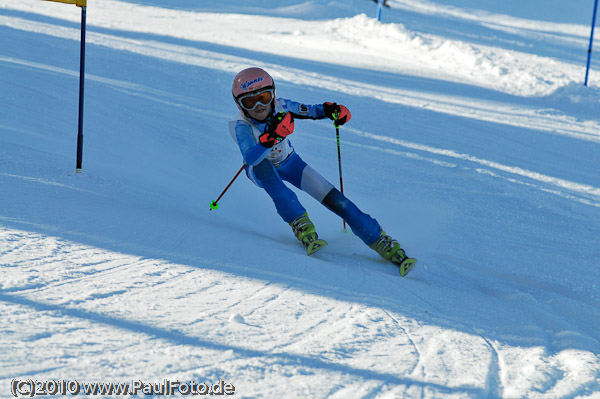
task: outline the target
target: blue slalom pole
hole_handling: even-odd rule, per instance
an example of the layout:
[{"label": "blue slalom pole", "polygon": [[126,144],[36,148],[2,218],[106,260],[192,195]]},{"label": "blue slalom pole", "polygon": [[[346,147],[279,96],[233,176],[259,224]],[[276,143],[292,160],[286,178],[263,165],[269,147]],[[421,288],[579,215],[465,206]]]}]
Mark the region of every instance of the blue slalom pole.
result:
[{"label": "blue slalom pole", "polygon": [[79,97],[79,105],[77,147],[76,170],[77,173],[81,173],[82,169],[83,138],[83,121],[84,99],[84,87],[85,65],[85,51],[86,29],[86,5],[82,7],[81,28],[81,38],[80,61],[80,74]]},{"label": "blue slalom pole", "polygon": [[590,39],[589,47],[588,52],[587,65],[586,69],[585,82],[584,84],[587,88],[588,82],[589,71],[591,60],[592,49],[594,32],[597,11],[598,5],[598,0],[595,0],[592,23]]},{"label": "blue slalom pole", "polygon": [[383,0],[378,0],[377,11],[377,20],[380,21],[381,21],[382,8]]}]

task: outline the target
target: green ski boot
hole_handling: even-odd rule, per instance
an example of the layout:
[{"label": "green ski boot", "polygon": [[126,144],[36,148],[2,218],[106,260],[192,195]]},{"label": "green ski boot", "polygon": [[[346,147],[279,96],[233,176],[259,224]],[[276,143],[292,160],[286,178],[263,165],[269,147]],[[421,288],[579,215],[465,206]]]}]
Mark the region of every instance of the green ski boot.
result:
[{"label": "green ski boot", "polygon": [[374,243],[370,245],[370,248],[376,251],[379,255],[397,265],[400,269],[400,273],[403,278],[418,261],[414,258],[409,258],[398,242],[388,235],[382,230],[379,238]]},{"label": "green ski boot", "polygon": [[312,254],[329,244],[326,241],[319,239],[313,224],[309,218],[306,212],[300,216],[290,223],[289,223],[296,237],[305,247],[308,255]]}]

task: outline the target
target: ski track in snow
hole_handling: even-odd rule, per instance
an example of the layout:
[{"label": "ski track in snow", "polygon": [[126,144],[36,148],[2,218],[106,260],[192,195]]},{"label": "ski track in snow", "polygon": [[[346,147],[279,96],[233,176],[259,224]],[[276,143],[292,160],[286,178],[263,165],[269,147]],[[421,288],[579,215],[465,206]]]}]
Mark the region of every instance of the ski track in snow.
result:
[{"label": "ski track in snow", "polygon": [[[429,253],[406,279],[399,278],[394,267],[374,260],[367,248],[355,249],[355,242],[333,236],[327,251],[307,260],[291,239],[286,241],[260,233],[257,228],[233,223],[235,233],[221,233],[231,222],[222,215],[224,227],[210,226],[209,218],[195,215],[174,228],[166,223],[161,237],[152,224],[107,226],[117,219],[107,210],[105,225],[98,219],[98,227],[78,226],[19,211],[29,205],[42,207],[37,193],[69,193],[85,199],[132,206],[135,218],[160,220],[153,211],[167,214],[156,192],[121,187],[113,182],[40,173],[44,166],[20,169],[10,163],[17,157],[6,153],[8,167],[0,172],[0,183],[31,202],[0,215],[0,341],[6,350],[0,350],[0,397],[6,396],[13,377],[116,381],[177,379],[216,382],[221,378],[236,385],[236,397],[410,398],[599,398],[600,386],[599,298],[592,292],[547,276],[556,271],[500,269],[454,253]],[[273,56],[266,63],[253,54],[236,56],[202,48],[203,42],[225,45],[232,37],[210,38],[185,29],[176,34],[167,26],[178,17],[183,28],[210,16],[105,0],[92,20],[101,28],[115,33],[88,32],[88,45],[143,57],[230,75],[250,63],[267,68],[281,84],[358,97],[372,101],[461,118],[542,133],[549,141],[554,137],[596,146],[600,143],[600,121],[556,109],[547,109],[518,98],[546,94],[578,73],[569,63],[552,60],[553,68],[542,67],[548,59],[529,55],[524,58],[541,67],[522,71],[520,64],[507,61],[519,54],[409,32],[399,25],[381,27],[364,16],[310,24],[315,30],[327,32],[348,45],[348,54],[375,44],[362,41],[352,27],[362,23],[367,31],[411,41],[409,48],[431,51],[431,63],[422,72],[443,80],[460,80],[464,63],[443,74],[440,64],[449,54],[473,56],[476,74],[470,83],[516,95],[505,101],[432,91],[370,83],[305,68],[294,68]],[[383,156],[433,165],[444,179],[450,179],[448,171],[458,170],[482,177],[492,186],[497,182],[550,195],[566,216],[574,208],[577,222],[600,209],[600,187],[494,159],[377,133],[345,125],[346,146],[366,158]],[[580,25],[541,23],[410,0],[393,1],[394,5],[426,14],[480,21],[480,25],[525,36],[534,35],[571,44],[586,36]],[[25,18],[24,12],[77,21],[76,8],[66,10],[54,4],[0,0],[0,9],[21,11],[17,16],[0,15],[0,26],[46,38],[79,40],[79,29]],[[203,117],[202,121],[225,121],[230,115],[200,104],[186,95],[110,77],[88,74],[85,79],[139,100]],[[269,241],[270,256],[248,244],[244,261],[227,244],[214,239],[204,253],[197,250],[195,240],[206,237],[194,225],[206,223],[220,239]],[[271,35],[288,23],[277,44],[312,47],[313,39],[297,20],[259,16],[258,21],[275,24]],[[77,79],[78,71],[28,59],[1,54],[0,66]],[[530,74],[534,83],[515,84],[510,78],[481,83],[508,65],[514,77]],[[115,11],[124,7],[145,15],[148,25],[136,28]],[[216,25],[248,17],[224,14],[212,16]],[[154,40],[125,37],[134,30],[157,35]],[[0,130],[18,134],[21,127],[0,120]],[[318,143],[335,141],[310,131],[303,136]],[[156,202],[148,210],[131,199],[137,195]],[[141,233],[127,241],[121,229],[138,228]],[[349,64],[340,50],[339,65],[362,66],[365,61]],[[547,83],[535,79],[553,71]],[[33,159],[33,165],[44,165],[44,157]],[[173,35],[189,44],[172,44]],[[373,59],[375,71],[386,63]],[[586,240],[581,247],[595,256]],[[578,230],[581,239],[594,240]]]},{"label": "ski track in snow", "polygon": [[[80,355],[95,357],[93,348],[98,345],[96,334],[107,328],[121,331],[122,344],[131,346],[135,336],[141,336],[138,350],[146,351],[147,340],[159,339],[162,347],[205,347],[210,350],[236,354],[242,364],[256,358],[280,358],[285,362],[298,363],[310,375],[320,369],[335,379],[348,375],[353,379],[365,380],[382,378],[389,384],[414,384],[451,393],[455,390],[443,387],[448,381],[437,383],[399,378],[379,368],[394,360],[390,357],[390,347],[396,348],[393,352],[397,354],[406,344],[416,364],[420,356],[412,339],[405,343],[409,329],[388,311],[354,303],[339,302],[326,297],[302,294],[301,302],[289,307],[287,301],[297,301],[298,295],[291,287],[282,290],[269,283],[255,284],[233,275],[227,276],[228,283],[223,287],[223,273],[166,263],[155,259],[137,259],[128,255],[107,252],[58,239],[22,231],[2,229],[2,248],[8,248],[10,243],[17,243],[15,247],[3,251],[0,259],[10,257],[13,274],[11,280],[4,281],[0,298],[5,309],[20,308],[20,317],[8,320],[9,325],[33,322],[22,318],[28,314],[47,324],[46,317],[66,317],[76,330],[84,329],[92,336],[79,344]],[[25,360],[32,361],[37,357],[31,350],[31,341],[52,343],[62,339],[68,340],[71,329],[65,332],[57,325],[44,334],[28,337],[12,331],[22,343],[9,339]],[[250,336],[262,342],[258,348],[249,348],[221,332],[229,330],[227,317],[240,305],[238,297],[254,304],[254,309],[246,309],[241,326],[246,341]],[[278,337],[287,336],[284,345],[273,345],[264,334],[263,326],[277,326],[273,316],[282,317],[282,312],[296,312],[289,317],[299,319],[294,327],[287,325],[276,328]],[[19,374],[34,374],[45,368],[45,358],[35,369],[27,368],[23,361],[4,358],[2,364],[8,364]],[[201,338],[193,336],[193,326],[200,322],[213,324],[215,328]],[[360,359],[361,352],[372,356],[374,351],[388,360],[366,365]],[[325,314],[337,318],[317,319],[307,310],[315,306],[326,309]],[[391,319],[396,326],[401,326],[399,338],[392,332],[383,318]],[[317,336],[333,334],[337,337],[326,348]],[[173,331],[168,320],[182,317],[187,321]],[[370,331],[364,327],[374,321],[378,322],[378,331]],[[246,292],[229,299],[227,293],[240,289]],[[144,305],[145,317],[141,318],[136,312],[139,305]],[[66,372],[74,367],[67,359],[63,366]],[[204,309],[194,308],[193,303],[204,303]],[[459,383],[454,387],[458,393],[465,388]],[[176,310],[167,306],[174,301],[178,303]],[[403,368],[404,358],[394,368]],[[238,335],[240,331],[228,331],[229,335]],[[36,310],[35,314],[30,314],[27,309]],[[131,305],[123,309],[122,302]],[[347,338],[351,346],[343,345]],[[151,366],[148,375],[155,371]]]},{"label": "ski track in snow", "polygon": [[[158,259],[144,259],[84,246],[60,239],[18,230],[2,229],[0,265],[7,265],[2,259],[11,259],[11,279],[3,282],[0,297],[7,311],[17,307],[21,316],[7,320],[9,325],[35,322],[32,317],[47,325],[46,317],[67,317],[72,327],[65,331],[57,325],[44,334],[32,336],[19,336],[17,330],[10,332],[22,343],[9,341],[29,361],[37,359],[30,342],[68,340],[73,331],[86,330],[92,337],[79,344],[79,356],[97,357],[93,349],[104,330],[118,330],[120,338],[114,345],[134,345],[135,351],[150,351],[157,338],[163,351],[187,348],[184,356],[193,358],[198,347],[214,353],[214,360],[233,362],[241,371],[258,358],[269,364],[275,359],[300,367],[301,373],[314,378],[323,371],[330,381],[336,381],[344,387],[337,391],[332,387],[331,395],[350,391],[348,377],[370,396],[388,385],[416,387],[452,397],[460,395],[497,397],[501,392],[501,375],[508,366],[504,357],[508,351],[513,359],[519,347],[496,348],[496,344],[465,325],[463,330],[471,333],[449,333],[444,330],[379,307],[376,302],[389,302],[389,298],[345,302],[324,296],[297,292],[293,286],[278,287],[269,282],[254,281],[213,270],[169,263]],[[21,362],[6,358],[2,361],[20,374],[34,375],[45,369],[45,359],[33,370]],[[558,349],[549,353],[538,353],[558,370],[568,366],[568,360],[559,361],[563,353]],[[245,308],[241,323],[234,318],[236,328],[231,328],[232,319],[242,302],[254,304]],[[193,332],[197,323],[210,324],[208,329],[202,337],[196,337]],[[428,301],[424,312],[440,315],[444,312]],[[338,291],[338,295],[350,299],[354,295],[331,285],[322,289]],[[151,364],[141,377],[151,376],[161,364]],[[471,348],[466,359],[455,358],[463,346]],[[278,326],[277,318],[295,319],[297,323]],[[78,366],[67,359],[62,366],[66,373]],[[390,368],[410,377],[400,378],[385,371]],[[309,310],[317,306],[325,320]],[[170,320],[186,320],[173,329]],[[254,343],[252,348],[240,343],[250,340]],[[577,333],[563,332],[565,340]],[[439,374],[441,369],[451,374],[443,378]],[[278,337],[277,342],[270,342],[270,333]],[[472,359],[478,345],[479,360]],[[137,315],[138,306],[143,306],[144,312]],[[115,368],[114,377],[124,377]],[[539,315],[542,320],[556,314]],[[385,381],[383,386],[375,383],[379,378]],[[461,326],[461,320],[447,320]],[[195,303],[203,303],[203,309],[196,308]],[[487,369],[476,366],[488,363]],[[185,373],[181,378],[194,378]],[[174,310],[169,303],[178,303]],[[495,287],[500,292],[511,291]]]}]

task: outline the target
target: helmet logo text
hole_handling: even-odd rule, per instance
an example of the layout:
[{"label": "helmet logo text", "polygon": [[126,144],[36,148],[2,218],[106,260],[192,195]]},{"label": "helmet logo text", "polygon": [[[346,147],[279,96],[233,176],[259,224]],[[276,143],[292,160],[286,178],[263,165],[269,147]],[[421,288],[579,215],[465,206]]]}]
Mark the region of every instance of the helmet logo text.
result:
[{"label": "helmet logo text", "polygon": [[245,91],[246,90],[247,90],[253,85],[264,80],[262,77],[258,77],[258,78],[251,80],[245,82],[240,84],[241,89]]}]

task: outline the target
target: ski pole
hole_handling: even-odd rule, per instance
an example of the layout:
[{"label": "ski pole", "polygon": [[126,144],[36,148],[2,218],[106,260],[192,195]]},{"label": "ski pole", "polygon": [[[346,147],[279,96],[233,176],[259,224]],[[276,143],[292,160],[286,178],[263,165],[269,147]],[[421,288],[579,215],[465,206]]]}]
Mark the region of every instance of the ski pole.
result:
[{"label": "ski pole", "polygon": [[594,6],[591,31],[589,46],[588,52],[587,63],[585,78],[584,84],[587,88],[588,83],[588,79],[591,59],[594,34],[594,30],[595,24],[598,5],[598,0],[596,0]]},{"label": "ski pole", "polygon": [[[337,147],[338,157],[339,174],[340,180],[340,191],[342,194],[344,193],[343,186],[342,170],[341,155],[340,137],[339,132],[339,125],[337,124],[337,120],[339,116],[339,113],[335,113],[334,116],[334,126],[336,130]],[[346,222],[347,221],[343,220],[343,225],[345,231],[346,229]]]},{"label": "ski pole", "polygon": [[211,202],[210,205],[210,210],[217,209],[219,208],[218,202],[223,196],[225,193],[237,178],[242,171],[246,166],[245,162],[236,174],[223,191],[217,199],[217,200]]}]

